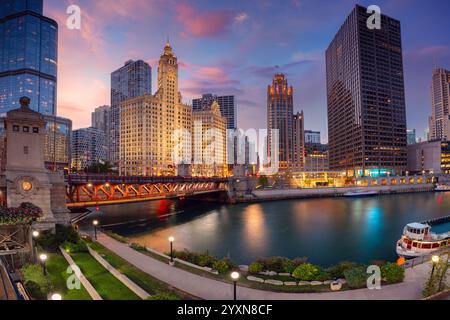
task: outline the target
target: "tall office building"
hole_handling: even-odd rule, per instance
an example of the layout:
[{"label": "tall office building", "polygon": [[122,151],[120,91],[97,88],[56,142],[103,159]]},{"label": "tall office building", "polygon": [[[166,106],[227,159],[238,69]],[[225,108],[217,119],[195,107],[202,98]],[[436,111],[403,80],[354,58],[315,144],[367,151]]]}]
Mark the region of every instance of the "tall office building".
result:
[{"label": "tall office building", "polygon": [[46,121],[45,144],[45,150],[44,155],[46,168],[53,171],[57,171],[70,170],[71,158],[71,148],[72,126],[72,120],[55,116],[44,115],[44,120]]},{"label": "tall office building", "polygon": [[90,127],[76,130],[73,131],[72,138],[71,152],[72,156],[72,167],[78,171],[82,171],[91,165],[107,161],[107,156],[106,135],[102,130]]},{"label": "tall office building", "polygon": [[120,106],[123,101],[148,94],[151,94],[151,68],[149,64],[141,60],[136,61],[130,60],[125,63],[125,65],[111,74],[111,122],[110,127],[111,131],[110,138],[110,160],[115,164],[117,164],[119,160],[120,148]]},{"label": "tall office building", "polygon": [[96,128],[101,130],[105,133],[106,137],[106,142],[108,150],[108,155],[107,159],[109,162],[110,156],[110,145],[111,141],[110,136],[111,112],[111,107],[109,106],[102,106],[97,108],[96,108],[92,114],[91,115],[91,127]]},{"label": "tall office building", "polygon": [[330,156],[330,169],[346,171],[348,175],[366,176],[384,174],[398,174],[406,170],[407,160],[406,150],[407,140],[404,82],[401,31],[400,21],[381,15],[381,30],[370,30],[367,26],[368,19],[371,15],[366,8],[357,5],[344,23],[326,51],[329,138]]},{"label": "tall office building", "polygon": [[294,115],[293,124],[293,151],[294,149],[293,159],[294,169],[301,171],[304,169],[305,151],[305,140],[304,119],[304,115],[303,111]]},{"label": "tall office building", "polygon": [[9,111],[20,107],[19,101],[22,96],[26,96],[31,99],[30,108],[45,115],[56,115],[57,79],[57,64],[58,26],[56,21],[43,16],[43,0],[1,0],[0,5],[0,116]]},{"label": "tall office building", "polygon": [[193,111],[192,119],[193,125],[192,131],[193,145],[193,161],[192,172],[193,176],[226,176],[227,172],[227,157],[226,153],[227,131],[227,118],[222,115],[218,102],[216,100],[210,107],[206,107],[199,111]]},{"label": "tall office building", "polygon": [[120,140],[120,175],[150,176],[177,175],[177,164],[182,163],[190,164],[192,157],[192,142],[191,138],[192,122],[192,107],[182,103],[182,97],[178,89],[178,61],[172,50],[171,43],[167,43],[161,56],[158,69],[158,89],[155,95],[148,94],[126,100],[120,104],[121,129]]},{"label": "tall office building", "polygon": [[305,130],[305,143],[314,144],[320,144],[321,142],[321,132],[317,131]]},{"label": "tall office building", "polygon": [[407,130],[407,143],[408,145],[412,145],[417,143],[416,132],[416,130],[414,129],[412,130]]},{"label": "tall office building", "polygon": [[272,150],[277,150],[272,147],[272,130],[278,130],[278,136],[279,140],[278,144],[279,158],[278,158],[281,171],[286,170],[292,165],[293,159],[293,88],[289,86],[284,74],[276,74],[271,85],[268,86],[268,100],[267,104],[268,108],[268,153],[273,163],[274,160]]},{"label": "tall office building", "polygon": [[210,108],[215,101],[219,104],[222,116],[227,117],[227,129],[231,129],[233,130],[237,128],[237,114],[235,96],[220,96],[209,94],[204,94],[201,99],[193,99],[193,111],[200,111],[206,108]]},{"label": "tall office building", "polygon": [[432,107],[432,115],[429,122],[430,134],[430,140],[435,140],[439,139],[450,140],[450,71],[441,68],[437,68],[433,70],[431,89]]}]

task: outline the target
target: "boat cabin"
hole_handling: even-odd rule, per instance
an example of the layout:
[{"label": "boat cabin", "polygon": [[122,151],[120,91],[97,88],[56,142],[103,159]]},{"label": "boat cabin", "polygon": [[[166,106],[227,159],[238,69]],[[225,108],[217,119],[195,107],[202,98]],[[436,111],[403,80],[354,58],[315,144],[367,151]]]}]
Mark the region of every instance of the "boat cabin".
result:
[{"label": "boat cabin", "polygon": [[405,231],[405,235],[411,239],[415,240],[419,240],[422,241],[428,238],[429,238],[431,230],[430,226],[426,224],[416,223],[411,223],[406,226]]}]

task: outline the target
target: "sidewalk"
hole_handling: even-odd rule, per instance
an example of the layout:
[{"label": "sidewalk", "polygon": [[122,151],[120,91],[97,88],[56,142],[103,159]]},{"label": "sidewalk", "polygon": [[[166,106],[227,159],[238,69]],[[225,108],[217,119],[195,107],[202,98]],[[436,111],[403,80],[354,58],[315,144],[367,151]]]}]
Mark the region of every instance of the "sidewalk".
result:
[{"label": "sidewalk", "polygon": [[[207,300],[230,300],[233,296],[233,285],[200,276],[177,268],[171,267],[166,264],[134,250],[127,245],[113,239],[101,232],[98,232],[98,242],[127,261],[143,271],[160,280],[172,286],[199,298]],[[411,269],[406,270],[405,279],[403,283],[384,287],[380,290],[371,290],[365,289],[339,292],[335,293],[313,293],[309,294],[295,293],[280,293],[265,291],[242,287],[237,289],[238,300],[420,300],[422,297],[421,293],[431,268],[428,264],[424,264]]]}]

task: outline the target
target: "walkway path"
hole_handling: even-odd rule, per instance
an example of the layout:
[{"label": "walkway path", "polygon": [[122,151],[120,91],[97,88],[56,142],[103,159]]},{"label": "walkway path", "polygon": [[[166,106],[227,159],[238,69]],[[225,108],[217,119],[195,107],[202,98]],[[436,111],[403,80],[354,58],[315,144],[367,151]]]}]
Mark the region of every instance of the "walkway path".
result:
[{"label": "walkway path", "polygon": [[[98,232],[98,242],[124,259],[138,268],[156,278],[172,286],[197,297],[207,300],[230,300],[233,294],[232,285],[219,281],[203,277],[177,268],[171,267],[164,263],[134,250],[124,243],[119,242],[103,233]],[[313,293],[309,294],[293,293],[278,293],[242,287],[238,287],[238,300],[418,300],[422,298],[421,292],[428,276],[430,271],[430,267],[427,263],[407,270],[404,283],[384,287],[380,290],[371,290],[365,289],[339,292],[335,293]]]}]

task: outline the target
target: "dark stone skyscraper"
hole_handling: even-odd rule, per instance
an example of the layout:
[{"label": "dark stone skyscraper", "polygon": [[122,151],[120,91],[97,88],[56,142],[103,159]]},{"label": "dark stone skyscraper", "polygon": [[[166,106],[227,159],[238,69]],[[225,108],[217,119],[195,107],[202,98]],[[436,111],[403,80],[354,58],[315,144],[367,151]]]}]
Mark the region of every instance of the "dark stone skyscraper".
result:
[{"label": "dark stone skyscraper", "polygon": [[204,94],[201,99],[193,99],[193,111],[201,111],[206,108],[210,108],[214,101],[218,102],[222,115],[227,118],[227,129],[237,129],[237,121],[236,102],[234,96],[220,96],[209,94]]},{"label": "dark stone skyscraper", "polygon": [[0,116],[11,110],[19,107],[18,102],[20,98],[25,95],[31,99],[30,108],[46,115],[56,115],[57,67],[58,26],[55,21],[43,16],[43,0],[0,0]]},{"label": "dark stone skyscraper", "polygon": [[406,170],[407,162],[406,148],[407,144],[407,133],[401,31],[400,21],[381,15],[381,30],[368,29],[367,22],[371,15],[364,7],[356,6],[338,32],[326,52],[330,164],[330,170],[345,170],[349,175],[370,176],[397,174]]},{"label": "dark stone skyscraper", "polygon": [[278,74],[274,77],[272,85],[268,87],[268,148],[272,163],[274,161],[272,151],[275,150],[272,146],[272,135],[271,130],[278,130],[278,135],[279,141],[278,145],[280,170],[287,170],[292,166],[294,157],[293,140],[293,123],[294,119],[293,112],[293,88],[288,85],[288,81],[283,74]]}]

